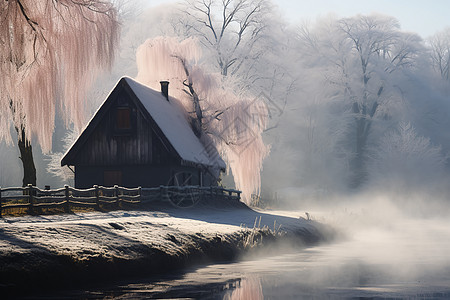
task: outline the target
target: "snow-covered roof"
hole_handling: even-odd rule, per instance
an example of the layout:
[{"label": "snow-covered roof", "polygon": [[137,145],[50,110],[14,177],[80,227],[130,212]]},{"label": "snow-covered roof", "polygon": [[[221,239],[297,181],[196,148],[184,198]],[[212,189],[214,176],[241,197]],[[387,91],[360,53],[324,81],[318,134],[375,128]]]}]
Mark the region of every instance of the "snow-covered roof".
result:
[{"label": "snow-covered roof", "polygon": [[[132,90],[151,116],[182,159],[189,162],[212,166],[216,165],[217,162],[212,161],[203,145],[193,131],[187,120],[186,115],[178,105],[174,103],[174,99],[168,101],[163,94],[159,91],[154,90],[128,77],[123,77]],[[225,168],[225,166],[219,163],[221,168]]]}]

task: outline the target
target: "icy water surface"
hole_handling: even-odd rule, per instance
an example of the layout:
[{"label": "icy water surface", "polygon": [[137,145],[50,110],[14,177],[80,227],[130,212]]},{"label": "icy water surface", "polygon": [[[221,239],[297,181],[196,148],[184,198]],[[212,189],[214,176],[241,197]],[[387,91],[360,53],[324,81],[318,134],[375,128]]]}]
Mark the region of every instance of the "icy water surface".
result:
[{"label": "icy water surface", "polygon": [[205,299],[337,299],[357,298],[386,299],[450,299],[450,221],[431,219],[405,219],[392,222],[380,220],[366,220],[356,216],[358,223],[352,221],[345,224],[346,238],[334,243],[307,248],[292,249],[288,252],[279,251],[265,256],[254,255],[244,258],[238,262],[211,265],[161,279],[149,278],[131,282],[124,282],[115,286],[68,293],[57,297],[125,299],[157,298],[162,299],[184,298]]}]

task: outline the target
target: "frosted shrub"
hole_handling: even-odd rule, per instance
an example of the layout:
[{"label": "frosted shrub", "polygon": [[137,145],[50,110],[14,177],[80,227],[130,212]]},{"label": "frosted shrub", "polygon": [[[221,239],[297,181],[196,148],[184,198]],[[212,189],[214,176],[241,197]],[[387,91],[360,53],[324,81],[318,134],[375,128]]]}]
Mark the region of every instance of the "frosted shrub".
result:
[{"label": "frosted shrub", "polygon": [[418,135],[413,126],[409,123],[400,123],[396,131],[390,132],[383,137],[379,145],[373,152],[370,162],[369,174],[372,179],[372,183],[383,185],[395,185],[404,184],[408,186],[415,185],[425,184],[439,178],[443,170],[445,159],[441,152],[441,147],[432,145],[429,139]]},{"label": "frosted shrub", "polygon": [[69,129],[65,135],[63,139],[64,151],[62,152],[53,152],[47,155],[46,155],[48,163],[46,168],[47,172],[56,177],[60,179],[65,183],[69,183],[73,185],[74,183],[74,174],[69,168],[61,166],[61,160],[65,153],[73,144],[76,140],[79,134],[77,130],[73,129]]}]

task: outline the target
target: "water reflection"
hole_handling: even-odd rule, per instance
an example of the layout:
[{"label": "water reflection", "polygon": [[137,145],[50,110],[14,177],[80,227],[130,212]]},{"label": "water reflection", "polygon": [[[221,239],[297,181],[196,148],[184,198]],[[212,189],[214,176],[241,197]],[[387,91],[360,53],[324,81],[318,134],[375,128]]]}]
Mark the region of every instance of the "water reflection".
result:
[{"label": "water reflection", "polygon": [[340,254],[347,248],[351,253],[354,246],[350,241],[332,246],[311,248],[295,253],[266,257],[229,264],[215,264],[189,272],[178,278],[167,278],[160,281],[144,280],[139,283],[127,283],[113,288],[93,291],[83,295],[86,298],[133,299],[151,298],[156,299],[176,299],[180,298],[233,300],[240,299],[346,299],[352,298],[383,299],[424,299],[450,299],[450,264],[444,264],[440,266],[421,260],[416,261],[417,269],[410,273],[402,270],[402,265],[364,261],[360,258],[348,256],[339,261],[335,255]]},{"label": "water reflection", "polygon": [[256,277],[252,276],[253,277],[246,278],[242,280],[235,286],[234,290],[226,292],[222,300],[260,300],[264,299],[262,287],[260,279]]}]

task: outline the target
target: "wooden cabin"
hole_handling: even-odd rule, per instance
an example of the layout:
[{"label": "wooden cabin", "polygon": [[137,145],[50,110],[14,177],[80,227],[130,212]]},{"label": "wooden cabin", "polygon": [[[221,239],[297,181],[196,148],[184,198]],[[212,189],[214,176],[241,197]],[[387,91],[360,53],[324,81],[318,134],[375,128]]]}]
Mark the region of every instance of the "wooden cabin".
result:
[{"label": "wooden cabin", "polygon": [[161,82],[161,91],[156,91],[127,77],[122,77],[73,145],[66,153],[60,162],[62,166],[74,167],[76,188],[88,188],[94,185],[110,186],[117,185],[128,187],[154,187],[162,185],[198,185],[203,186],[216,185],[219,174],[226,166],[211,146],[205,147],[194,133],[187,118],[187,114],[177,100],[168,96],[168,82]]}]

